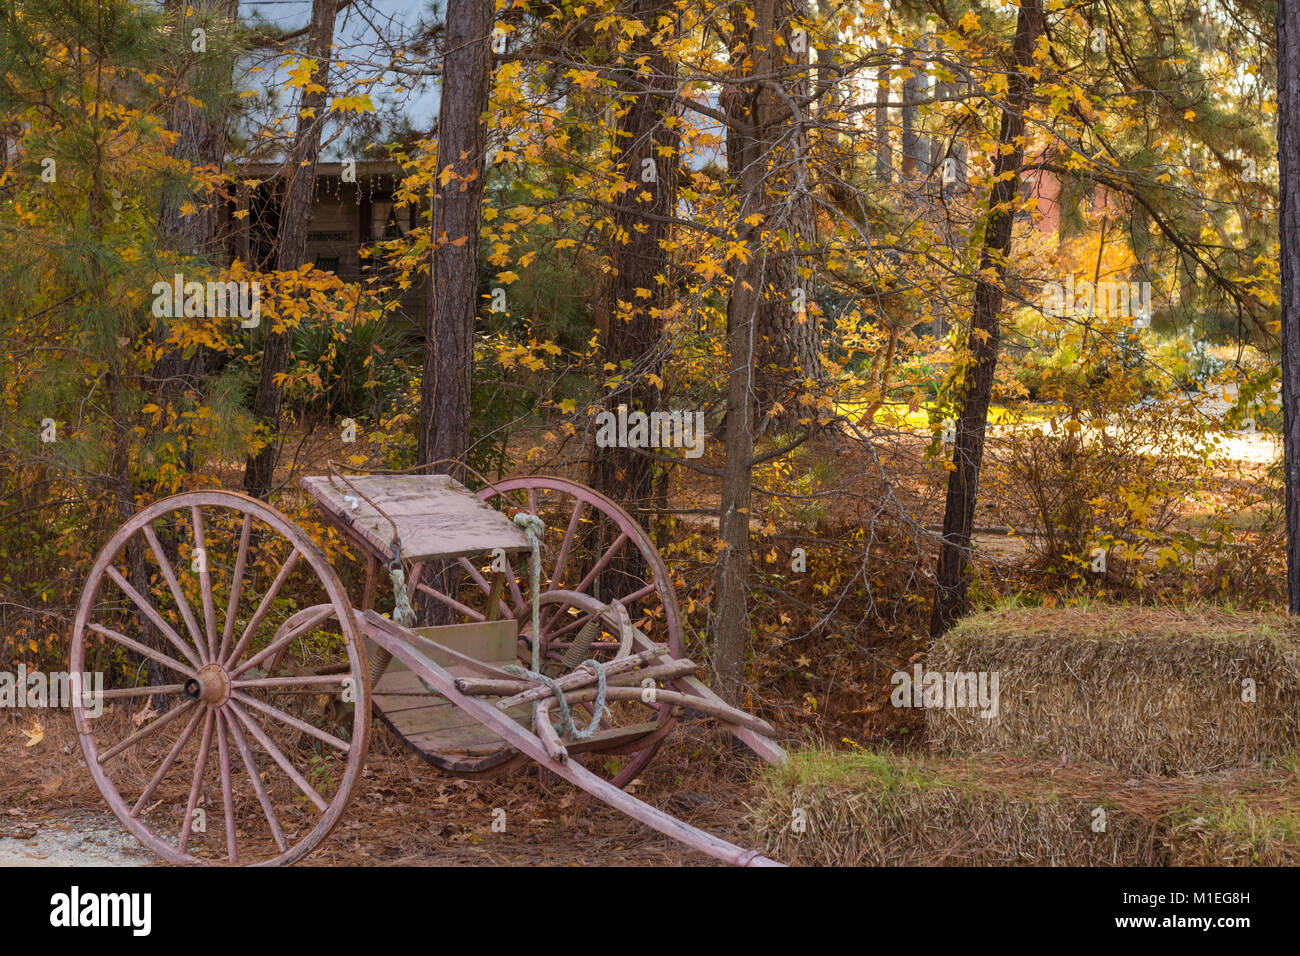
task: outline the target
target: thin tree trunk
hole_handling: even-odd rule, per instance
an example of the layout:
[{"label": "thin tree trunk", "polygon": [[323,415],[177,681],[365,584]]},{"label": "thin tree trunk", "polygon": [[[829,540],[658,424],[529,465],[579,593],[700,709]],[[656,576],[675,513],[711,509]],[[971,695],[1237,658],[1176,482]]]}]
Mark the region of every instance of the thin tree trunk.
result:
[{"label": "thin tree trunk", "polygon": [[[493,0],[460,0],[447,12],[437,151],[439,176],[435,178],[433,197],[430,290],[426,305],[424,350],[417,460],[429,472],[447,473],[463,481],[467,473],[456,463],[467,464],[471,441],[473,351],[476,316],[482,200],[486,175],[486,127],[484,116],[489,104],[493,63],[491,45],[494,16]],[[456,594],[461,571],[452,564],[437,562],[425,568],[426,581],[443,593]],[[427,600],[418,609],[424,624],[435,625],[454,623],[454,612],[439,602]]]},{"label": "thin tree trunk", "polygon": [[813,289],[800,274],[796,251],[813,237],[812,203],[809,191],[807,115],[790,115],[790,102],[799,103],[808,94],[811,44],[805,35],[802,49],[795,49],[792,17],[807,18],[804,0],[776,0],[775,21],[783,23],[781,55],[773,58],[774,69],[788,74],[778,82],[788,95],[788,99],[767,88],[760,94],[767,107],[760,121],[768,134],[763,138],[760,163],[768,168],[762,188],[771,195],[773,179],[779,182],[780,196],[772,195],[764,205],[771,210],[768,225],[782,240],[771,247],[775,254],[767,258],[757,322],[756,396],[760,411],[778,431],[794,429],[806,414],[796,401],[805,381],[821,379],[820,330],[811,301]]},{"label": "thin tree trunk", "polygon": [[[613,274],[607,289],[605,309],[609,317],[605,349],[606,359],[617,367],[628,361],[636,381],[629,393],[620,395],[618,401],[650,414],[660,408],[662,392],[647,381],[646,375],[662,376],[664,363],[662,310],[668,306],[667,285],[659,281],[669,267],[665,243],[671,234],[666,218],[674,215],[678,136],[664,121],[674,114],[674,97],[636,93],[619,122],[617,169],[625,186],[614,214],[614,238],[611,251]],[[619,501],[645,524],[644,510],[653,495],[654,461],[623,448],[597,449],[589,472],[592,486]],[[641,22],[648,29],[634,40],[630,58],[646,57],[648,72],[635,74],[635,85],[666,89],[676,88],[676,67],[653,37],[661,17],[674,15],[674,6],[667,0],[628,0],[626,15]]]},{"label": "thin tree trunk", "polygon": [[878,180],[885,184],[891,183],[893,178],[893,158],[889,125],[890,71],[888,65],[879,69],[877,73],[877,104],[875,109],[876,159],[876,172]]},{"label": "thin tree trunk", "polygon": [[[488,107],[492,67],[491,39],[494,7],[491,0],[462,0],[448,9],[438,134],[438,175],[434,188],[432,219],[431,285],[426,308],[424,357],[417,459],[421,466],[448,459],[464,463],[470,447],[474,329],[478,294],[478,271],[482,197],[485,177],[486,127],[483,116]],[[454,465],[437,464],[431,470],[455,473]]]},{"label": "thin tree trunk", "polygon": [[[282,272],[298,269],[305,263],[317,164],[327,101],[328,73],[338,0],[313,0],[308,53],[317,63],[311,81],[321,89],[305,88],[301,97],[295,138],[286,169],[288,180],[281,211],[276,267]],[[283,392],[276,379],[288,370],[291,332],[287,329],[277,333],[268,327],[263,352],[259,382],[252,409],[259,422],[271,432],[266,446],[247,460],[243,487],[251,495],[264,498],[270,491],[279,450]]]},{"label": "thin tree trunk", "polygon": [[[168,128],[178,136],[169,154],[195,168],[222,171],[226,151],[226,108],[219,101],[223,93],[213,94],[212,84],[230,82],[234,58],[213,53],[195,58],[189,82],[177,90],[169,105]],[[160,205],[160,245],[187,258],[216,257],[219,231],[219,203],[192,190],[164,196]],[[165,8],[171,21],[176,51],[188,50],[192,41],[192,27],[200,26],[209,31],[230,28],[237,13],[237,0],[197,0],[188,4],[181,0],[166,0]],[[166,352],[156,363],[153,372],[154,386],[164,403],[198,386],[207,358],[207,348],[199,346],[188,359],[179,348]],[[155,331],[157,341],[164,342],[168,333],[165,320]],[[193,467],[192,448],[183,456],[187,470]],[[206,92],[210,98],[207,104],[191,102]],[[187,215],[181,210],[188,201],[197,210]]]},{"label": "thin tree trunk", "polygon": [[[201,97],[216,82],[229,84],[233,63],[229,57],[211,52],[193,56],[194,66],[188,75],[189,81],[179,89],[169,104],[168,128],[178,137],[169,151],[173,157],[187,162],[196,168],[214,168],[220,172],[226,153],[224,108],[212,109],[213,104],[193,103],[189,97]],[[213,244],[219,229],[220,208],[217,202],[188,193],[165,195],[161,204],[160,223],[165,247],[193,256],[214,253]],[[177,52],[190,50],[192,28],[201,27],[208,31],[228,28],[237,11],[237,0],[166,0],[165,9],[174,26]],[[180,210],[186,202],[193,203],[197,210],[187,215]]]},{"label": "thin tree trunk", "polygon": [[1288,609],[1290,614],[1300,614],[1300,0],[1279,0],[1277,16],[1278,109],[1278,139],[1280,182],[1280,236],[1282,361],[1281,365],[1286,503]]},{"label": "thin tree trunk", "polygon": [[915,72],[917,68],[913,62],[908,66],[912,74],[904,78],[901,92],[902,102],[901,107],[902,129],[901,139],[902,153],[902,177],[905,184],[913,184],[915,180],[921,177],[920,167],[921,135],[919,130],[918,103],[921,97],[919,76]]},{"label": "thin tree trunk", "polygon": [[[720,508],[720,536],[724,544],[716,571],[716,640],[714,661],[722,697],[734,703],[741,699],[745,657],[750,633],[747,603],[755,409],[754,396],[755,329],[761,307],[765,258],[760,247],[761,225],[744,221],[766,208],[765,182],[769,145],[765,118],[771,115],[771,91],[756,84],[751,87],[744,122],[750,125],[747,133],[729,130],[729,162],[734,158],[742,200],[738,239],[749,246],[749,261],[736,268],[728,310],[728,374],[724,461]],[[771,73],[775,10],[775,0],[754,0],[752,26],[741,42],[746,48],[736,59],[749,62],[749,75],[765,76]],[[736,16],[733,8],[733,24],[742,24],[745,15]]]},{"label": "thin tree trunk", "polygon": [[1018,15],[1013,52],[1016,69],[1011,75],[1006,105],[1003,110],[984,242],[976,285],[968,346],[972,359],[962,381],[962,410],[957,420],[952,469],[949,475],[935,598],[930,628],[932,637],[940,636],[965,609],[967,590],[965,571],[968,558],[1000,332],[1001,285],[1009,257],[1024,149],[1025,111],[1031,91],[1030,69],[1033,50],[1042,27],[1042,0],[1024,0]]}]

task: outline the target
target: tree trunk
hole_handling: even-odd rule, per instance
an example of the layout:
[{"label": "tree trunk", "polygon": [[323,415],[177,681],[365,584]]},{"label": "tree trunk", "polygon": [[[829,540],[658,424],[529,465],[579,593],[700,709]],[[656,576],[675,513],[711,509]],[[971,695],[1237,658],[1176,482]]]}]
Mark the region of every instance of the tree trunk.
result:
[{"label": "tree trunk", "polygon": [[924,174],[921,156],[923,147],[918,112],[918,104],[921,98],[921,85],[915,62],[907,64],[912,74],[904,78],[901,91],[902,101],[901,109],[902,127],[901,141],[902,151],[902,177],[905,185],[914,185]]},{"label": "tree trunk", "polygon": [[[481,207],[485,175],[486,127],[483,116],[488,107],[492,68],[491,39],[494,7],[491,0],[465,0],[448,9],[438,134],[438,176],[435,180],[432,215],[431,282],[425,315],[425,342],[417,460],[422,466],[448,459],[464,463],[470,447],[474,331],[477,301]],[[452,464],[431,465],[430,471],[457,472]]]},{"label": "tree trunk", "polygon": [[949,474],[940,557],[930,631],[932,637],[939,637],[963,611],[966,602],[967,584],[964,574],[969,551],[993,380],[998,353],[1003,280],[1009,255],[1024,152],[1025,111],[1032,85],[1027,70],[1031,67],[1033,50],[1042,27],[1042,0],[1024,0],[1018,15],[1013,52],[1016,69],[1010,77],[1007,100],[1002,115],[984,243],[975,288],[971,328],[967,343],[972,358],[961,385],[962,410],[957,420],[952,470]]},{"label": "tree trunk", "polygon": [[886,66],[880,68],[877,73],[877,101],[875,109],[876,161],[876,172],[878,180],[885,184],[891,183],[893,178],[893,158],[889,127],[890,69]]},{"label": "tree trunk", "polygon": [[[482,198],[486,173],[486,126],[483,115],[488,110],[493,63],[491,45],[494,17],[493,0],[464,0],[447,11],[437,150],[439,174],[434,181],[429,295],[427,300],[417,460],[427,473],[444,472],[464,482],[467,473],[456,464],[467,465],[471,441],[473,350],[478,296],[478,272]],[[452,564],[436,561],[425,568],[425,580],[442,593],[455,594],[459,588],[460,570]],[[442,603],[428,600],[418,608],[423,623],[430,625],[454,623],[454,613]]]},{"label": "tree trunk", "polygon": [[[766,88],[759,95],[764,111],[754,121],[766,131],[760,141],[759,162],[767,170],[761,187],[771,198],[764,201],[769,231],[778,241],[766,244],[773,254],[761,257],[758,248],[751,251],[765,260],[757,321],[757,369],[755,391],[760,413],[776,430],[794,430],[805,413],[796,401],[805,381],[821,379],[819,324],[811,304],[812,284],[799,273],[801,247],[811,243],[814,230],[807,161],[807,115],[791,115],[787,99]],[[795,48],[792,17],[806,18],[805,0],[776,0],[776,19],[783,23],[781,53],[772,58],[773,69],[788,75],[777,82],[796,103],[808,95],[811,43],[804,34],[801,50]]]},{"label": "tree trunk", "polygon": [[[224,108],[212,109],[213,104],[193,103],[186,94],[198,98],[218,84],[229,85],[233,63],[229,57],[211,53],[193,57],[195,64],[188,83],[178,90],[169,104],[168,128],[178,136],[169,154],[197,168],[222,168],[226,149]],[[165,247],[194,257],[214,253],[213,243],[219,231],[220,207],[216,201],[187,192],[164,194],[160,212],[160,223]],[[209,31],[229,28],[238,6],[236,0],[166,0],[165,9],[174,26],[176,50],[189,52],[192,30],[197,26]],[[180,208],[187,202],[193,203],[198,211],[183,215]]]},{"label": "tree trunk", "polygon": [[[229,85],[234,57],[211,54],[198,58],[190,82],[177,90],[169,105],[168,129],[178,136],[169,154],[196,169],[222,170],[226,151],[226,109],[211,92],[215,84]],[[211,196],[200,196],[192,190],[164,195],[160,205],[160,245],[187,258],[217,256],[220,205]],[[171,22],[177,51],[189,49],[193,25],[209,30],[230,28],[237,13],[237,0],[197,0],[189,5],[179,0],[166,0],[165,9]],[[207,348],[199,346],[187,360],[179,348],[163,354],[153,369],[154,386],[164,403],[198,386],[207,358]],[[155,331],[157,342],[164,342],[168,334],[165,320]],[[189,97],[199,97],[208,92],[210,102],[196,105]],[[198,210],[186,216],[181,209],[188,201]],[[185,454],[186,469],[192,468],[192,451]]]},{"label": "tree trunk", "polygon": [[1279,0],[1277,18],[1278,96],[1277,100],[1280,185],[1280,236],[1282,365],[1281,363],[1286,503],[1288,611],[1300,615],[1300,84],[1300,0]]},{"label": "tree trunk", "polygon": [[[321,135],[327,103],[328,71],[338,0],[313,0],[308,53],[317,63],[311,79],[321,90],[304,89],[299,104],[299,113],[293,146],[284,170],[288,180],[282,204],[278,237],[276,268],[281,272],[299,269],[305,262]],[[266,446],[247,460],[243,486],[250,495],[265,497],[271,489],[280,443],[282,389],[274,380],[288,370],[291,332],[287,329],[279,332],[267,328],[258,386],[252,409],[259,422],[271,432]]]},{"label": "tree trunk", "polygon": [[[612,275],[606,294],[606,309],[609,319],[604,355],[615,367],[630,361],[628,375],[635,383],[615,401],[650,414],[660,408],[662,391],[645,380],[651,374],[662,376],[664,363],[662,310],[668,307],[667,286],[656,278],[665,275],[669,261],[664,244],[671,234],[666,218],[674,215],[678,136],[664,121],[674,113],[674,97],[657,94],[632,93],[626,112],[619,120],[617,169],[624,184],[613,219],[615,231],[611,249]],[[654,461],[623,448],[596,449],[589,475],[592,486],[619,501],[643,524],[647,524],[643,510],[653,496]],[[674,16],[674,6],[666,0],[628,0],[626,15],[641,22],[648,30],[635,38],[629,58],[645,57],[649,73],[632,74],[633,84],[668,91],[676,87],[676,68],[653,38],[661,17]]]},{"label": "tree trunk", "polygon": [[[761,311],[765,260],[760,242],[764,223],[745,221],[756,213],[766,213],[766,170],[769,148],[766,118],[772,115],[772,90],[751,83],[745,96],[736,95],[735,101],[745,100],[747,106],[737,118],[749,127],[746,131],[728,129],[729,162],[734,161],[733,172],[739,172],[740,203],[738,240],[748,245],[748,262],[736,266],[728,309],[728,373],[724,462],[721,492],[719,527],[724,546],[716,571],[716,640],[714,660],[721,696],[734,703],[741,699],[745,656],[750,634],[747,604],[755,410],[753,398],[756,325]],[[776,0],[754,0],[750,27],[742,27],[746,13],[733,7],[733,63],[749,62],[748,77],[771,74]]]}]

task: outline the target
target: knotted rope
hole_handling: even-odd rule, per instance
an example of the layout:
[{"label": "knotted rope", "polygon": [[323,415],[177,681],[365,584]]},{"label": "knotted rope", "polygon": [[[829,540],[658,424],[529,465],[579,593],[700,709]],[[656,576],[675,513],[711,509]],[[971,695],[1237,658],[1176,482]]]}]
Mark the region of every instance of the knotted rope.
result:
[{"label": "knotted rope", "polygon": [[401,550],[400,541],[395,538],[393,544],[394,557],[388,566],[389,572],[394,594],[394,607],[392,613],[392,620],[401,627],[408,627],[416,622],[416,613],[411,604],[409,599],[401,557]]},{"label": "knotted rope", "polygon": [[605,705],[606,693],[606,678],[603,666],[594,659],[586,659],[578,666],[587,668],[597,678],[597,693],[593,706],[593,717],[586,728],[579,728],[574,724],[570,708],[562,689],[555,679],[541,673],[540,593],[541,537],[545,531],[545,524],[538,515],[522,512],[515,515],[513,520],[523,533],[531,548],[531,576],[532,668],[527,669],[517,665],[508,665],[502,668],[507,672],[548,686],[557,702],[559,713],[558,733],[563,737],[571,736],[575,739],[586,739],[595,733],[603,716],[608,710]]},{"label": "knotted rope", "polygon": [[571,710],[561,687],[556,680],[538,671],[530,670],[518,665],[505,665],[501,669],[513,675],[544,684],[549,687],[558,705],[559,719],[557,730],[560,736],[584,739],[591,737],[596,731],[602,718],[609,711],[605,705],[606,691],[606,676],[603,666],[595,659],[587,659],[580,665],[595,674],[597,681],[597,694],[593,704],[593,717],[586,728],[578,728],[572,718]]}]

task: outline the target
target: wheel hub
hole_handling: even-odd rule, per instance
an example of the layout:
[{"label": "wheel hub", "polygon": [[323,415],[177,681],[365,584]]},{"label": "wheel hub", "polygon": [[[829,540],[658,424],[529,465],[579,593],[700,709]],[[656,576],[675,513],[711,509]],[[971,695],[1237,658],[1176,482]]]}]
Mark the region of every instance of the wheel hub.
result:
[{"label": "wheel hub", "polygon": [[222,705],[229,699],[231,690],[231,680],[225,668],[216,663],[211,663],[200,669],[195,677],[185,680],[183,687],[183,695],[191,700],[197,700],[214,707]]}]

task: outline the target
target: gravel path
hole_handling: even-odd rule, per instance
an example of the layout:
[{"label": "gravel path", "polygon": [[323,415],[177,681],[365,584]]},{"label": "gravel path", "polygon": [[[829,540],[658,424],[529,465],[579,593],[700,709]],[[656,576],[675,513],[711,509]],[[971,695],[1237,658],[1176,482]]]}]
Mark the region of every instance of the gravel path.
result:
[{"label": "gravel path", "polygon": [[108,812],[98,813],[83,810],[37,820],[17,820],[13,817],[0,816],[0,866],[9,867],[42,866],[108,866],[119,867],[148,865],[156,861]]}]

